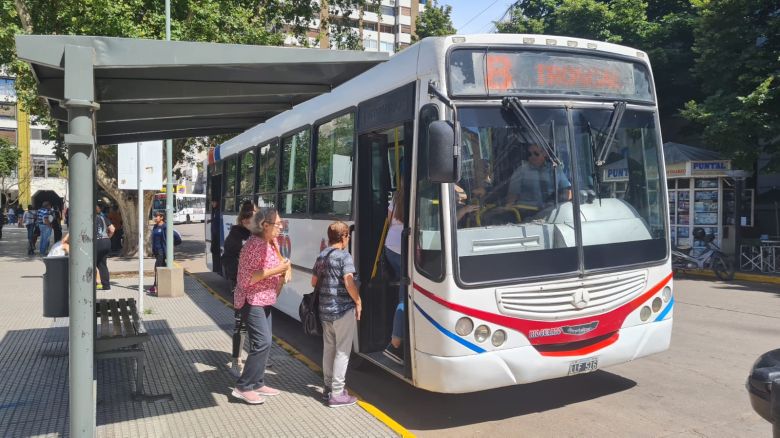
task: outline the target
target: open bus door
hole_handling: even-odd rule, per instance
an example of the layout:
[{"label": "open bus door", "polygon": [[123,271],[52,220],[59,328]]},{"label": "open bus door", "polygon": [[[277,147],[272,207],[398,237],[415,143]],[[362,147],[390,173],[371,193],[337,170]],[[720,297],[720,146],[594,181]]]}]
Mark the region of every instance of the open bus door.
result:
[{"label": "open bus door", "polygon": [[[400,273],[395,273],[382,257],[384,242],[389,226],[387,222],[389,204],[400,183],[400,178],[407,179],[402,169],[409,168],[404,146],[411,144],[411,140],[406,133],[410,132],[411,124],[402,124],[359,135],[358,170],[358,215],[356,219],[357,249],[359,256],[356,265],[361,283],[361,296],[363,304],[363,311],[358,333],[360,352],[372,361],[403,377],[410,377],[408,362],[402,367],[384,356],[383,352],[390,341],[395,313],[399,298],[400,276],[407,276],[406,254],[402,254],[402,267]],[[403,206],[405,213],[405,224],[408,220],[408,191],[404,190]],[[405,238],[400,245],[405,249]],[[403,185],[408,187],[408,181],[403,181]],[[405,316],[404,325],[409,327]]]}]

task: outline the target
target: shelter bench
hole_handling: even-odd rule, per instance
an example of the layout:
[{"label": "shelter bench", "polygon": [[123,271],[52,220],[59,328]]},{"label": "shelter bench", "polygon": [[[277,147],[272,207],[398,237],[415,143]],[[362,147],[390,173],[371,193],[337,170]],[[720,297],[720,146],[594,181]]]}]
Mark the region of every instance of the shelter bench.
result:
[{"label": "shelter bench", "polygon": [[101,299],[96,301],[95,309],[97,321],[95,339],[95,359],[120,358],[134,358],[136,363],[136,388],[135,396],[143,396],[144,390],[143,379],[145,367],[145,356],[143,344],[151,339],[138,314],[135,298],[127,299]]}]

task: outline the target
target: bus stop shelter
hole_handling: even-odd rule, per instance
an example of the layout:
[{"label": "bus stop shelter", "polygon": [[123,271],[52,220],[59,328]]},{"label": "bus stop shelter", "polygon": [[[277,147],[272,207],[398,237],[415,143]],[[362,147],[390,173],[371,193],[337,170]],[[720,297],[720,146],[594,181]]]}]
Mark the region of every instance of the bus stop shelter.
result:
[{"label": "bus stop shelter", "polygon": [[16,37],[17,56],[30,64],[37,83],[39,96],[46,101],[68,151],[69,174],[77,177],[69,178],[70,212],[69,306],[70,310],[69,343],[70,436],[93,436],[95,431],[95,393],[94,347],[95,335],[94,236],[95,146],[152,140],[239,133],[317,95],[325,93],[388,58],[384,53],[238,45],[80,36],[25,35]]}]

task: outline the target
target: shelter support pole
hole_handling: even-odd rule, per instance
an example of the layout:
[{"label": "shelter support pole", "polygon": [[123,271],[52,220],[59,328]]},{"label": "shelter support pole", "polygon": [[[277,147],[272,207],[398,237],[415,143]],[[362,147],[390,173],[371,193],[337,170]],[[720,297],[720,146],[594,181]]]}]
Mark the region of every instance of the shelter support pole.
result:
[{"label": "shelter support pole", "polygon": [[69,178],[70,207],[69,220],[70,244],[69,275],[69,397],[70,437],[94,437],[96,428],[96,386],[94,360],[95,316],[94,250],[95,214],[94,189],[95,141],[93,126],[94,111],[99,107],[94,101],[93,48],[65,45],[64,105],[68,112],[69,132],[64,135],[64,143],[68,146],[69,174],[76,177]]},{"label": "shelter support pole", "polygon": [[166,268],[173,268],[174,252],[174,239],[173,235],[174,229],[173,219],[174,213],[174,193],[172,163],[173,159],[172,146],[172,140],[169,139],[165,141],[166,143],[166,173],[167,177],[166,192],[166,227],[167,231],[166,238]]}]

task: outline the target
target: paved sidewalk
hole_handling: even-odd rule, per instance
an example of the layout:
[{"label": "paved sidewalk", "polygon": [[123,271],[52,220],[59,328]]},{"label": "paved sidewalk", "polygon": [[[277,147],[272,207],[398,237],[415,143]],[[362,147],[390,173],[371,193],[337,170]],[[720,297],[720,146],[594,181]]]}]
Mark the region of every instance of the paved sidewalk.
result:
[{"label": "paved sidewalk", "polygon": [[[268,399],[264,405],[252,406],[237,401],[229,395],[234,382],[227,369],[230,354],[233,311],[215,298],[192,277],[185,277],[186,296],[179,298],[144,297],[144,322],[152,340],[146,344],[145,392],[150,395],[171,394],[172,399],[149,402],[133,401],[131,395],[134,388],[134,368],[132,359],[101,360],[97,362],[97,435],[106,437],[233,436],[394,436],[392,430],[358,406],[330,409],[320,402],[321,378],[276,344],[271,351],[273,366],[267,374],[268,384],[284,391],[280,396]],[[25,257],[24,230],[7,229],[0,241],[0,277],[4,282],[0,293],[0,370],[0,436],[68,436],[68,339],[67,318],[53,320],[42,317],[41,276],[44,269],[41,259]],[[98,291],[97,298],[137,297],[137,278],[115,278],[111,292]]]}]

